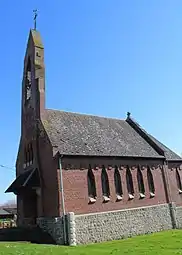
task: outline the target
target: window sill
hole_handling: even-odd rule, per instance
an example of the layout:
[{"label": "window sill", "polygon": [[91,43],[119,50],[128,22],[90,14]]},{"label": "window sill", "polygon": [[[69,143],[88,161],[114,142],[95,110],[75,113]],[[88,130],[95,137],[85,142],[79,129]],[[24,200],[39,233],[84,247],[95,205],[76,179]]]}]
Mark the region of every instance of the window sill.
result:
[{"label": "window sill", "polygon": [[95,203],[96,202],[96,198],[90,197],[89,198],[89,203]]},{"label": "window sill", "polygon": [[132,194],[128,194],[129,198],[129,200],[130,200],[134,199],[134,195]]},{"label": "window sill", "polygon": [[141,193],[139,194],[141,199],[145,198],[145,194],[143,193]]},{"label": "window sill", "polygon": [[104,203],[105,202],[111,201],[109,200],[111,199],[107,196],[103,196]]},{"label": "window sill", "polygon": [[117,201],[121,201],[123,199],[122,196],[118,195],[116,195],[116,199]]},{"label": "window sill", "polygon": [[151,192],[150,191],[150,196],[151,198],[155,197],[155,193]]}]

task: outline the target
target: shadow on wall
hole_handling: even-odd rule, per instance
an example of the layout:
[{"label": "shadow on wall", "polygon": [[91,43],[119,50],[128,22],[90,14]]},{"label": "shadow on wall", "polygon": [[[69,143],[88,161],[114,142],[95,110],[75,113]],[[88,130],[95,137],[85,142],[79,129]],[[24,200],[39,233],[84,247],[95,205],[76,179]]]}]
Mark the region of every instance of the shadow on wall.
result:
[{"label": "shadow on wall", "polygon": [[46,232],[45,232],[38,227],[24,228],[17,227],[13,227],[13,228],[0,229],[0,241],[15,241],[13,242],[23,241],[40,244],[56,244],[51,235]]}]

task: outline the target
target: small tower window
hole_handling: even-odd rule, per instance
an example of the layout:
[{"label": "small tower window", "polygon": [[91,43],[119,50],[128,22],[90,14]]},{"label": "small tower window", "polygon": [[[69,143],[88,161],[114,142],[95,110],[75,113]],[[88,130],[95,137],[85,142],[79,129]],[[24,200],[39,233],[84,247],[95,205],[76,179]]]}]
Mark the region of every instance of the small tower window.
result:
[{"label": "small tower window", "polygon": [[28,61],[26,73],[25,80],[25,102],[28,102],[30,100],[31,96],[32,85],[31,78],[32,80],[31,73],[31,64],[30,59],[29,57]]},{"label": "small tower window", "polygon": [[126,174],[126,180],[128,193],[129,199],[133,199],[134,197],[134,190],[132,176],[131,172],[129,168],[130,167],[127,167]]},{"label": "small tower window", "polygon": [[26,168],[27,164],[27,151],[25,147],[24,149],[24,168]]},{"label": "small tower window", "polygon": [[122,188],[121,177],[117,166],[115,166],[114,176],[114,180],[116,192],[116,196],[118,201],[123,199],[122,198],[123,193]]},{"label": "small tower window", "polygon": [[109,196],[110,198],[110,191],[108,177],[105,167],[103,165],[101,175],[102,190],[104,201],[104,202],[108,202],[110,200]]},{"label": "small tower window", "polygon": [[30,163],[31,154],[30,151],[30,145],[28,143],[27,150],[27,164],[29,167]]},{"label": "small tower window", "polygon": [[96,200],[96,190],[95,177],[92,170],[90,164],[88,170],[87,174],[88,190],[89,201],[90,203],[94,203]]},{"label": "small tower window", "polygon": [[150,168],[148,166],[147,171],[147,176],[149,189],[150,195],[150,197],[154,197],[155,195],[155,188],[153,178],[153,176]]},{"label": "small tower window", "polygon": [[137,177],[138,185],[140,196],[141,199],[145,197],[145,189],[144,185],[143,176],[140,168],[138,165],[137,173]]},{"label": "small tower window", "polygon": [[25,147],[24,152],[24,168],[25,168],[33,163],[33,150],[32,143],[30,143]]},{"label": "small tower window", "polygon": [[180,175],[178,169],[176,169],[176,177],[177,185],[179,193],[180,195],[182,192],[182,187]]},{"label": "small tower window", "polygon": [[30,144],[30,153],[31,155],[30,160],[30,164],[34,163],[33,162],[33,156],[34,158],[33,151],[33,147],[31,142]]}]

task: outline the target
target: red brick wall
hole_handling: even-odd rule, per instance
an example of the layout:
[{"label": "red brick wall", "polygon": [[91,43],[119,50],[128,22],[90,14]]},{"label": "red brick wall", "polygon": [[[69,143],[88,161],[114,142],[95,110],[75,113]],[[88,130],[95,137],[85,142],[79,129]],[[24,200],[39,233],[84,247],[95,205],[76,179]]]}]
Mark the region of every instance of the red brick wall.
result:
[{"label": "red brick wall", "polygon": [[39,163],[39,167],[41,175],[42,200],[43,204],[42,212],[42,216],[46,217],[59,216],[60,211],[59,210],[59,203],[60,205],[59,196],[59,183],[57,171],[57,160],[53,158],[52,149],[52,147],[45,133],[44,132],[39,141],[39,156],[40,160]]},{"label": "red brick wall", "polygon": [[[114,181],[114,167],[110,170],[107,169],[108,176],[110,188],[110,201],[106,203],[103,203],[102,191],[101,182],[101,167],[97,170],[93,170],[96,182],[97,196],[97,201],[93,204],[89,204],[88,201],[87,173],[87,169],[82,170],[78,169],[63,170],[64,189],[65,203],[66,212],[73,212],[77,214],[117,210],[128,208],[133,208],[142,206],[146,206],[158,204],[166,203],[166,199],[164,189],[162,174],[161,170],[156,164],[156,168],[152,170],[153,177],[155,185],[155,197],[150,199],[150,197],[147,179],[147,169],[146,164],[142,171],[145,187],[145,191],[146,197],[140,200],[139,195],[137,179],[137,162],[133,160],[134,169],[131,171],[133,179],[135,194],[135,198],[132,200],[128,200],[128,195],[126,183],[126,168],[119,170],[121,177],[122,181],[123,195],[123,201],[116,201],[116,195]],[[130,161],[130,165],[132,165],[132,161]],[[119,162],[122,163],[129,163],[127,162]],[[148,163],[152,165],[150,161]],[[142,162],[145,164],[147,162]]]},{"label": "red brick wall", "polygon": [[[168,165],[168,170],[167,168],[168,173],[169,185],[171,196],[172,202],[175,202],[177,206],[182,206],[182,194],[179,194],[177,183],[176,176],[176,166],[179,170],[180,166],[180,163],[176,164],[173,163],[172,165],[172,163]],[[181,183],[182,181],[182,170],[180,170],[178,171],[181,178]]]}]

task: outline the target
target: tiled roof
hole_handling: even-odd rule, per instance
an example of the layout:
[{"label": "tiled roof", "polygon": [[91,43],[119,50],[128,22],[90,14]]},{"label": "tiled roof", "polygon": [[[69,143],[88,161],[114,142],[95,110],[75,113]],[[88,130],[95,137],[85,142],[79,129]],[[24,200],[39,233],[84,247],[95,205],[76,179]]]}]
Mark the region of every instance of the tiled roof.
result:
[{"label": "tiled roof", "polygon": [[149,144],[151,144],[151,146],[155,147],[159,154],[165,156],[166,159],[169,160],[182,160],[182,158],[159,141],[151,135],[146,132],[135,120],[131,118],[127,118],[127,120],[126,120],[140,135],[144,137],[144,139],[148,141]]},{"label": "tiled roof", "polygon": [[[77,155],[100,156],[115,156],[138,157],[163,158],[164,155],[162,155],[145,139],[125,120],[116,119],[94,116],[69,112],[54,110],[46,110],[46,117],[43,122],[45,129],[47,132],[55,152],[59,151],[62,155]],[[182,159],[177,155],[166,147],[165,146],[166,155],[171,159]],[[155,141],[161,148],[163,150],[163,145],[155,139]]]},{"label": "tiled roof", "polygon": [[17,177],[13,182],[8,188],[5,192],[7,193],[8,192],[13,192],[23,186],[23,185],[26,181],[29,176],[30,176],[31,172],[30,170],[28,171],[26,171],[21,174],[18,176]]},{"label": "tiled roof", "polygon": [[17,208],[11,207],[7,208],[3,208],[7,213],[8,215],[8,213],[11,214],[17,214]]},{"label": "tiled roof", "polygon": [[163,144],[151,135],[149,135],[152,140],[164,151],[164,156],[165,154],[166,159],[171,160],[182,160],[182,158],[178,155]]},{"label": "tiled roof", "polygon": [[16,192],[20,189],[24,188],[25,187],[33,186],[34,187],[38,187],[40,184],[39,179],[38,172],[37,168],[32,168],[23,172],[19,175],[16,178],[12,183],[7,189],[5,192],[5,193],[12,192]]},{"label": "tiled roof", "polygon": [[10,213],[3,209],[0,209],[0,216],[3,215],[9,215]]}]

